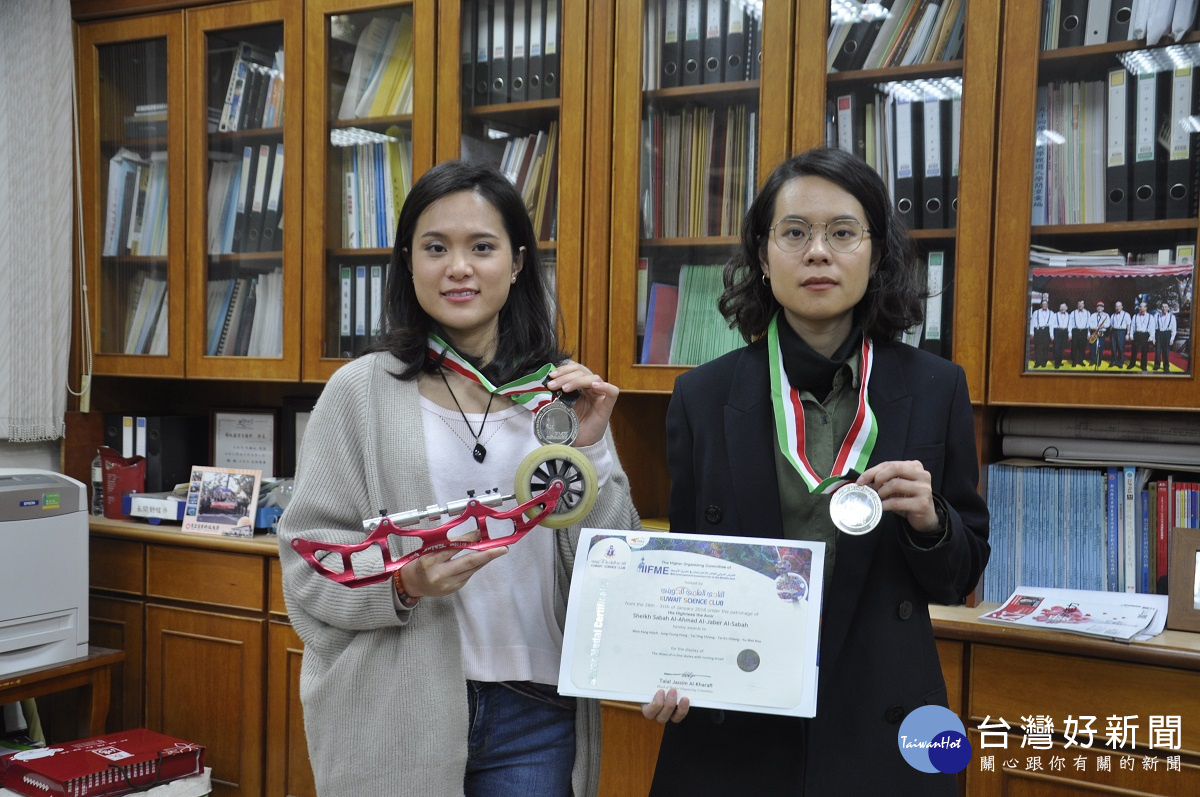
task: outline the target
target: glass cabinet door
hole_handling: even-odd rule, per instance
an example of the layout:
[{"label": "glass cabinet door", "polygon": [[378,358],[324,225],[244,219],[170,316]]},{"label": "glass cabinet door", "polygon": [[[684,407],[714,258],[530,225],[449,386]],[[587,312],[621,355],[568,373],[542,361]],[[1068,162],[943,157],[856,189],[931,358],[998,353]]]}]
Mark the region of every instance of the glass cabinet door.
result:
[{"label": "glass cabinet door", "polygon": [[432,66],[433,14],[429,4],[423,1],[388,4],[340,1],[309,3],[305,142],[309,154],[306,197],[306,306],[304,379],[324,380],[344,361],[355,356],[382,334],[384,290],[399,212],[415,178],[432,163]]},{"label": "glass cabinet door", "polygon": [[1001,114],[1014,123],[1001,129],[1001,201],[1008,211],[998,220],[996,294],[1008,301],[996,305],[992,368],[991,401],[1067,403],[1077,406],[1125,406],[1134,395],[1134,406],[1195,407],[1196,393],[1192,338],[1197,230],[1197,148],[1200,41],[1192,19],[1157,31],[1115,18],[1075,25],[1055,3],[1026,2],[1020,19],[1007,19],[1006,41],[1020,41],[1038,56],[1013,75],[1020,86]]},{"label": "glass cabinet door", "polygon": [[163,15],[116,23],[86,24],[79,27],[79,67],[82,101],[91,105],[80,113],[80,146],[92,152],[83,162],[97,165],[81,175],[84,221],[82,256],[86,265],[95,373],[108,374],[182,376],[184,367],[184,302],[182,228],[183,121],[183,73],[181,52],[182,18],[178,15]]},{"label": "glass cabinet door", "polygon": [[[830,0],[826,39],[823,131],[812,130],[812,118],[797,118],[797,128],[827,145],[852,152],[869,162],[886,182],[896,213],[916,240],[929,291],[924,323],[904,333],[905,341],[959,362],[966,370],[973,400],[983,401],[987,334],[986,314],[973,311],[972,304],[985,303],[989,281],[988,269],[996,83],[997,32],[1000,18],[997,4],[967,0],[928,4],[910,1],[856,2]],[[801,30],[817,25],[814,5],[802,13]],[[968,305],[963,313],[955,313],[956,294]]]},{"label": "glass cabinet door", "polygon": [[298,68],[288,69],[287,56],[301,57],[301,17],[286,17],[288,5],[277,0],[188,11],[189,74],[195,76],[197,90],[190,92],[189,160],[192,168],[189,184],[189,334],[188,375],[217,378],[296,379],[299,375],[299,239],[290,220],[297,219],[300,129],[294,117],[300,110]]},{"label": "glass cabinet door", "polygon": [[446,5],[440,29],[449,34],[442,56],[440,80],[448,95],[460,98],[458,119],[439,119],[438,159],[460,158],[487,163],[503,171],[521,192],[539,240],[539,254],[549,281],[550,301],[557,300],[565,323],[567,349],[574,350],[578,341],[581,232],[581,203],[584,168],[583,145],[587,3],[579,0],[457,0]]},{"label": "glass cabinet door", "polygon": [[670,391],[675,375],[743,344],[737,332],[730,330],[715,307],[722,288],[722,267],[737,249],[742,218],[766,170],[782,159],[785,137],[773,138],[774,132],[788,130],[787,82],[790,72],[791,4],[734,0],[711,4],[699,0],[652,0],[618,5],[614,112],[612,253],[613,283],[609,368],[624,389]]}]

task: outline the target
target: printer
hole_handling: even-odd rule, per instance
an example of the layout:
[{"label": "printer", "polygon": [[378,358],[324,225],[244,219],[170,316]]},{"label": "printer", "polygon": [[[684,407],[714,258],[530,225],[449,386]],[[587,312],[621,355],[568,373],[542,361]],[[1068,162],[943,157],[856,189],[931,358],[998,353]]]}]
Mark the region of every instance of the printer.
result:
[{"label": "printer", "polygon": [[86,485],[67,476],[45,470],[0,468],[0,548],[4,563],[0,586],[0,677],[16,672],[60,663],[88,655],[89,530]]}]

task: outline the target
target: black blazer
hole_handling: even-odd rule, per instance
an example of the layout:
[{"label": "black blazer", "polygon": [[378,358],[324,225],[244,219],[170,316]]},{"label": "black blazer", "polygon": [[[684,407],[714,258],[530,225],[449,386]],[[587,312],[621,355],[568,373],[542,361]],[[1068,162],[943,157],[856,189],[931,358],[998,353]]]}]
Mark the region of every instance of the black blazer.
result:
[{"label": "black blazer", "polygon": [[[838,535],[835,575],[826,590],[820,641],[817,716],[810,721],[749,713],[695,710],[680,724],[666,726],[652,795],[763,793],[826,795],[851,794],[956,794],[954,777],[922,773],[905,763],[896,742],[900,724],[910,711],[924,704],[946,705],[947,697],[927,607],[929,603],[960,604],[977,584],[989,557],[987,505],[977,492],[978,470],[973,416],[963,371],[958,365],[901,343],[878,343],[867,395],[879,426],[871,462],[918,459],[931,474],[933,491],[947,509],[949,537],[928,550],[912,544],[905,520],[887,512],[876,529],[863,536]],[[767,349],[759,341],[678,377],[667,415],[668,460],[672,484],[669,510],[671,531],[767,537],[782,536]]]}]

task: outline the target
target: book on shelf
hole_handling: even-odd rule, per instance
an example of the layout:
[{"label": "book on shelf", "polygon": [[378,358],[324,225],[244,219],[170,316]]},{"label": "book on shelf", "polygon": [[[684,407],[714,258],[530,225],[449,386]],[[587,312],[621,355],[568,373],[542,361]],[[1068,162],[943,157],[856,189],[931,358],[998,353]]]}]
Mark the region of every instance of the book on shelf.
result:
[{"label": "book on shelf", "polygon": [[717,309],[717,301],[723,289],[721,265],[695,265],[687,264],[680,267],[678,290],[678,303],[671,340],[669,363],[677,365],[700,365],[744,345],[740,332],[730,328]]},{"label": "book on shelf", "polygon": [[356,44],[349,74],[337,116],[341,120],[411,112],[413,68],[413,21],[411,13],[404,13],[397,19],[381,16],[374,17],[363,27]]},{"label": "book on shelf", "polygon": [[1059,589],[1022,585],[1016,587],[999,608],[985,612],[978,617],[982,621],[1006,626],[1059,632],[1124,641],[1149,639],[1166,629],[1167,595],[1122,594],[1080,589]]},{"label": "book on shelf", "polygon": [[670,359],[671,338],[675,323],[679,290],[677,286],[664,283],[655,282],[649,286],[645,330],[639,363],[644,364],[668,364]]},{"label": "book on shelf", "polygon": [[247,91],[255,75],[261,73],[252,66],[272,68],[275,60],[275,53],[248,42],[237,42],[229,74],[225,96],[217,129],[221,132],[233,132],[242,129],[247,120]]}]

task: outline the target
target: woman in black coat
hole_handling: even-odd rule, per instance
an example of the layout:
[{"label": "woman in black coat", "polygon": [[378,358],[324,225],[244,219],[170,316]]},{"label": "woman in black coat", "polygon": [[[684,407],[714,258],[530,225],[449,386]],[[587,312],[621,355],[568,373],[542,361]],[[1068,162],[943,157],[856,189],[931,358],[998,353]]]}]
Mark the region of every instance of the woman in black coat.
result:
[{"label": "woman in black coat", "polygon": [[[988,512],[977,491],[978,469],[972,410],[962,367],[895,339],[921,320],[926,292],[910,237],[894,215],[884,182],[865,162],[838,149],[817,148],[790,159],[772,173],[745,216],[740,253],[727,265],[720,309],[749,345],[678,377],[667,416],[671,532],[824,540],[826,552],[816,717],[804,719],[728,711],[688,709],[686,696],[659,693],[643,710],[666,725],[651,794],[657,797],[704,794],[917,795],[957,794],[954,775],[926,774],[906,763],[896,742],[901,723],[910,711],[927,704],[946,705],[947,697],[927,607],[929,603],[959,604],[973,590],[988,560]],[[858,537],[840,532],[829,515],[830,495],[848,481],[871,487],[882,500],[882,518],[873,530]]]}]

